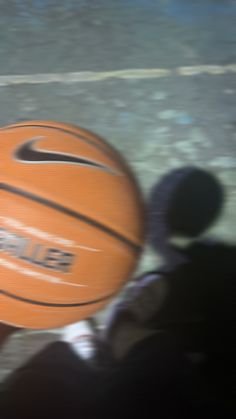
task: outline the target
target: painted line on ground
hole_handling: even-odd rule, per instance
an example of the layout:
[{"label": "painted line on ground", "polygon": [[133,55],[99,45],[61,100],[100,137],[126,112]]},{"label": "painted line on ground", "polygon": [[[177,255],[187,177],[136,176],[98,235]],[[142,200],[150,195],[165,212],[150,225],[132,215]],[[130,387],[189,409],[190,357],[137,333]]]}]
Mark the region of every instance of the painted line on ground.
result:
[{"label": "painted line on ground", "polygon": [[96,72],[89,71],[79,72],[55,73],[42,73],[18,75],[0,75],[0,86],[6,86],[28,84],[71,83],[87,82],[108,80],[109,79],[123,79],[125,80],[134,79],[138,80],[143,79],[149,79],[178,76],[195,76],[204,74],[211,75],[236,74],[236,64],[231,64],[227,65],[207,65],[183,66],[171,69],[163,68],[137,69],[130,69],[110,71]]}]

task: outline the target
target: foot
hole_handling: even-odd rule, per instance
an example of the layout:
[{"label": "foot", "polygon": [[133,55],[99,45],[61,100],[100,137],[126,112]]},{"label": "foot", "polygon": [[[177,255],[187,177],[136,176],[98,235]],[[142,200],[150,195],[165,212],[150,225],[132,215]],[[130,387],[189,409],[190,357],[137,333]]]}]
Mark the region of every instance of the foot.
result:
[{"label": "foot", "polygon": [[126,296],[123,301],[116,304],[107,322],[106,328],[104,332],[104,339],[108,344],[112,354],[115,359],[121,359],[131,350],[133,346],[155,332],[149,326],[149,322],[153,315],[156,314],[162,305],[165,299],[167,291],[165,278],[161,275],[155,272],[150,272],[139,278]]},{"label": "foot", "polygon": [[86,320],[87,321],[81,321],[67,326],[63,329],[62,336],[62,341],[66,342],[74,353],[84,360],[89,361],[93,360],[95,356],[96,352],[96,331],[94,327],[90,321]]}]

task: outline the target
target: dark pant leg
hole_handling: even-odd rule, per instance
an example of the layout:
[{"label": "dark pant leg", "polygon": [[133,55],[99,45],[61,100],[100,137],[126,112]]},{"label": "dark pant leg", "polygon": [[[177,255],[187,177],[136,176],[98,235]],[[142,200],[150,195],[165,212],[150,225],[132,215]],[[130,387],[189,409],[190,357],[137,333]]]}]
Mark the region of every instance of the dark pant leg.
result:
[{"label": "dark pant leg", "polygon": [[4,384],[1,395],[0,406],[0,417],[6,418],[49,417],[75,417],[92,418],[99,417],[98,408],[98,392],[100,380],[100,375],[70,350],[69,346],[64,343],[58,342],[50,345],[31,359],[23,366],[12,374]]},{"label": "dark pant leg", "polygon": [[[138,417],[166,419],[175,419],[179,418],[186,419],[205,417],[225,418],[226,417],[221,410],[209,401],[204,388],[204,382],[201,378],[198,373],[182,352],[175,341],[171,336],[164,333],[157,333],[136,345],[124,359],[119,364],[114,372],[109,376],[108,381],[104,387],[108,395],[106,407],[106,417],[119,418],[133,418]],[[210,415],[214,412],[213,416]]]}]

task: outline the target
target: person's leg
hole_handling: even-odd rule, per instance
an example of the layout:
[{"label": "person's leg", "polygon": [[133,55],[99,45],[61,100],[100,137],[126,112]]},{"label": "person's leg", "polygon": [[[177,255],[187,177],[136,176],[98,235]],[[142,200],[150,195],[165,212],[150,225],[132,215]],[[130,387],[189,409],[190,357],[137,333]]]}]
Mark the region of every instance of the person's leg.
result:
[{"label": "person's leg", "polygon": [[17,328],[0,322],[0,351],[2,347],[12,334],[17,332],[21,330],[20,328]]},{"label": "person's leg", "polygon": [[161,332],[146,338],[133,346],[107,378],[104,386],[104,405],[106,414],[106,418],[130,418],[142,416],[145,417],[157,417],[161,419],[193,418],[206,417],[225,418],[226,411],[220,402],[216,403],[208,397],[204,382],[199,374],[197,369],[192,365],[180,349],[178,344],[172,336]]},{"label": "person's leg", "polygon": [[70,346],[63,342],[57,342],[50,345],[31,359],[23,366],[16,371],[6,380],[1,391],[0,402],[0,416],[5,418],[19,418],[44,417],[52,415],[52,417],[69,417],[73,414],[80,415],[84,418],[92,418],[99,409],[98,404],[99,397],[98,393],[99,385],[101,378],[101,373],[94,369],[71,350]]}]

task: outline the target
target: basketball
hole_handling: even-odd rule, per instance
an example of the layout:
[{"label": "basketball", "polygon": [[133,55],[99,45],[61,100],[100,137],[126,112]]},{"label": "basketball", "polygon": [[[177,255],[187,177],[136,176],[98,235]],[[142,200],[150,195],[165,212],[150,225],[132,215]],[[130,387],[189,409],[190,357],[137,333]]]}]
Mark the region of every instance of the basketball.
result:
[{"label": "basketball", "polygon": [[144,208],[140,192],[133,175],[127,164],[120,154],[95,134],[76,126],[48,121],[29,121],[7,126],[0,129],[0,193],[1,197],[0,218],[0,322],[19,327],[41,329],[59,327],[88,317],[104,307],[130,277],[134,269],[141,251],[144,237]]}]

